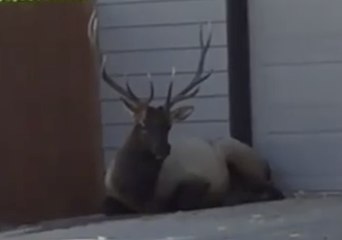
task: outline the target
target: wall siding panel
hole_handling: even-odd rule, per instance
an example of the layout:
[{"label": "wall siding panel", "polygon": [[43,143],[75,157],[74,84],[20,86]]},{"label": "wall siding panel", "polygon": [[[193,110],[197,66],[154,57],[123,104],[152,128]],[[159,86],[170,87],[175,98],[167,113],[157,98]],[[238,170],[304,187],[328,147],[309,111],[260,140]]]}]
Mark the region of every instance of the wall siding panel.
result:
[{"label": "wall siding panel", "polygon": [[128,2],[125,4],[108,4],[102,5],[98,2],[99,19],[101,27],[127,27],[149,25],[156,25],[166,24],[164,25],[176,24],[181,25],[182,23],[224,20],[226,19],[225,14],[225,1],[219,0],[213,0],[211,1],[151,1],[141,2],[138,4],[129,4]]},{"label": "wall siding panel", "polygon": [[[198,46],[199,42],[198,35],[198,26],[197,22],[192,24],[150,27],[130,28],[120,28],[113,31],[113,29],[103,29],[102,33],[99,40],[103,51],[116,51],[147,50],[151,50],[169,48],[187,48],[195,46]],[[227,44],[226,39],[226,25],[224,21],[213,23],[213,29],[212,46],[224,46]],[[160,36],[157,38],[154,36]]]},{"label": "wall siding panel", "polygon": [[[151,76],[152,80],[145,76],[129,76],[128,78],[131,86],[134,91],[138,96],[145,97],[149,92],[149,81],[153,80],[154,83],[155,95],[156,98],[161,98],[166,96],[170,81],[173,81],[173,88],[175,92],[179,91],[184,87],[193,79],[194,73],[193,72],[186,74],[179,74],[172,78],[170,73],[163,75],[159,75],[161,74]],[[201,86],[200,91],[197,96],[200,97],[206,97],[216,95],[226,95],[228,87],[228,77],[227,72],[217,72],[212,75],[210,80],[204,82]],[[108,87],[107,83],[102,80],[100,84],[101,98],[104,100],[111,100],[119,98],[119,94]],[[122,85],[127,81],[122,77],[117,77],[117,82]]]},{"label": "wall siding panel", "polygon": [[[113,54],[108,54],[107,65],[109,74],[114,74],[118,73],[127,74],[143,73],[152,72],[150,73],[159,72],[171,72],[172,67],[176,67],[176,71],[183,72],[196,71],[200,53],[200,48],[196,49],[165,50],[142,52],[132,52]],[[225,47],[221,47],[217,48],[211,48],[207,55],[205,70],[225,70],[227,67],[227,55]]]}]

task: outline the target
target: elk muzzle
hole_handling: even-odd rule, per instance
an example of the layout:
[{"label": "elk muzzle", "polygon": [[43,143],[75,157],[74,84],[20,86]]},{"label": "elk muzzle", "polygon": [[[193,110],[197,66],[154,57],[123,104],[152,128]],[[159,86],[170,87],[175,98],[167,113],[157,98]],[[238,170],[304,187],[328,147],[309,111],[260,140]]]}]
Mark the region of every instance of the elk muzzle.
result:
[{"label": "elk muzzle", "polygon": [[170,144],[167,142],[158,142],[154,144],[153,145],[152,150],[154,153],[157,159],[163,159],[167,157],[170,154],[171,148]]}]

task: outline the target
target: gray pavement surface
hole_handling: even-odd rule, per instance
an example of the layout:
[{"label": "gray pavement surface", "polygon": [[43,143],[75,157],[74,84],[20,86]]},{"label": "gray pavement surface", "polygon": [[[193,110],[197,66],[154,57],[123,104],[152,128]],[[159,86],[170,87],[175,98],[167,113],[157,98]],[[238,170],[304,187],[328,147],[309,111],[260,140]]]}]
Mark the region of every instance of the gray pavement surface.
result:
[{"label": "gray pavement surface", "polygon": [[230,240],[283,240],[287,239],[316,240],[342,240],[342,196],[324,197],[295,198],[277,202],[251,204],[232,207],[219,208],[188,212],[180,212],[172,214],[165,214],[150,216],[134,217],[122,219],[109,219],[102,216],[96,216],[44,223],[33,227],[14,230],[0,233],[0,239],[23,240],[67,240],[71,239],[100,240],[193,240],[225,239]]}]

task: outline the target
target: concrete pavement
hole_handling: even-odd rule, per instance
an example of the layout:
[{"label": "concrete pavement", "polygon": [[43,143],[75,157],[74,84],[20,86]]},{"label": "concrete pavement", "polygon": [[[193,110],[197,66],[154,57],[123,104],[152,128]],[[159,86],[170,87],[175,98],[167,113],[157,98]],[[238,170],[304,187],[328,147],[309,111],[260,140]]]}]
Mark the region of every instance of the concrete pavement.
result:
[{"label": "concrete pavement", "polygon": [[220,208],[189,212],[181,212],[173,214],[167,214],[130,218],[118,220],[106,218],[102,216],[96,216],[86,219],[75,219],[67,221],[58,221],[31,228],[0,233],[0,239],[23,240],[64,240],[68,239],[129,240],[205,240],[214,239],[241,240],[286,240],[290,239],[311,240],[342,240],[342,197],[318,197],[291,199],[279,202],[262,203],[233,207]]}]

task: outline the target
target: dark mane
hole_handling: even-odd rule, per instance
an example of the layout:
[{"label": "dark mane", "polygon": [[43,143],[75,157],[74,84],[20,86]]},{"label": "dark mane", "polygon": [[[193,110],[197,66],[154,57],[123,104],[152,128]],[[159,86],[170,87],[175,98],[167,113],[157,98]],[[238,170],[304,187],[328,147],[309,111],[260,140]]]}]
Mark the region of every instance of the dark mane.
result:
[{"label": "dark mane", "polygon": [[145,145],[141,142],[139,125],[136,125],[123,148],[119,150],[116,156],[111,182],[112,186],[122,199],[117,199],[128,209],[139,212],[143,211],[144,212],[153,198],[156,185],[163,162],[159,159],[156,158],[152,152],[144,147]]}]

